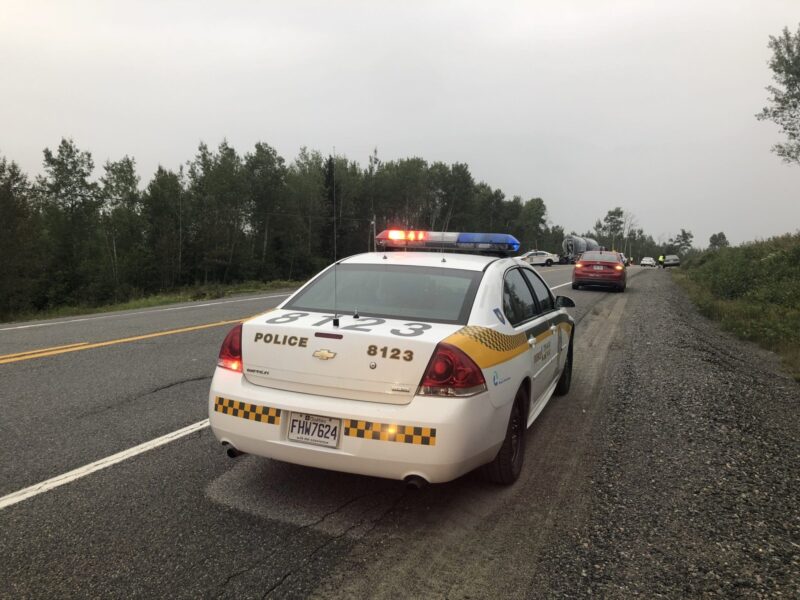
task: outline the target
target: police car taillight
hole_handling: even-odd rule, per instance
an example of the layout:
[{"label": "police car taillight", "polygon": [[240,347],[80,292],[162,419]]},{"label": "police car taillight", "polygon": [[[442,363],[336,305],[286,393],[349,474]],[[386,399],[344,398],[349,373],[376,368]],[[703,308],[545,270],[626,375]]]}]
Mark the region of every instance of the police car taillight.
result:
[{"label": "police car taillight", "polygon": [[242,361],[241,341],[242,335],[242,324],[238,323],[234,328],[229,331],[222,344],[219,354],[217,365],[223,368],[238,372],[243,372]]},{"label": "police car taillight", "polygon": [[454,346],[444,343],[439,343],[436,348],[423,376],[417,393],[421,395],[440,396],[470,396],[487,390],[485,380],[481,370],[464,352]]}]

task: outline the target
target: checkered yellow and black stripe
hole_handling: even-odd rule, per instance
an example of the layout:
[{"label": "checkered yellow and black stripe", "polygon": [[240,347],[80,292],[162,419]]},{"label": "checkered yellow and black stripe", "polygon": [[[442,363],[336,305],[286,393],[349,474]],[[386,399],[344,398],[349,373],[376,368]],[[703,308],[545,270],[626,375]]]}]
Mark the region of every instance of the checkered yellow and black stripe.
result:
[{"label": "checkered yellow and black stripe", "polygon": [[281,420],[281,409],[274,408],[266,406],[255,405],[220,397],[215,397],[214,411],[231,416],[243,418],[243,419],[276,425],[279,425]]},{"label": "checkered yellow and black stripe", "polygon": [[455,346],[462,350],[475,361],[480,368],[488,368],[511,359],[528,350],[527,336],[523,333],[510,335],[501,333],[489,328],[478,326],[466,326],[441,341]]},{"label": "checkered yellow and black stripe", "polygon": [[411,444],[434,446],[436,442],[436,429],[432,428],[371,422],[345,419],[344,424],[344,432],[345,436],[374,440],[387,441]]},{"label": "checkered yellow and black stripe", "polygon": [[486,346],[492,350],[499,352],[510,352],[527,343],[527,337],[523,333],[512,335],[503,334],[492,329],[478,326],[465,326],[458,333],[475,340]]}]

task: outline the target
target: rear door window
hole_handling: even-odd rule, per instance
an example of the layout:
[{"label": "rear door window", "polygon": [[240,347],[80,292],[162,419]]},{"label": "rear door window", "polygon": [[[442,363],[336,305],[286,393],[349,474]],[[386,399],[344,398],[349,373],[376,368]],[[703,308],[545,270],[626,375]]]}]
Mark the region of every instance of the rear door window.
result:
[{"label": "rear door window", "polygon": [[555,309],[555,307],[552,295],[546,284],[533,272],[526,269],[527,270],[523,270],[524,275],[530,284],[540,308],[541,312],[547,312]]},{"label": "rear door window", "polygon": [[506,275],[504,280],[503,301],[504,312],[511,325],[515,326],[536,316],[537,312],[537,308],[533,296],[527,283],[518,269],[511,269]]}]

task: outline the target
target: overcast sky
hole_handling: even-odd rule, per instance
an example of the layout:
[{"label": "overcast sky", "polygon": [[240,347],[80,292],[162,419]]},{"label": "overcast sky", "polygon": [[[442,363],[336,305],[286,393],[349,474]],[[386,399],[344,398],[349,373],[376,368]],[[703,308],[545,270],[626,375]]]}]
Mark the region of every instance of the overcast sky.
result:
[{"label": "overcast sky", "polygon": [[552,222],[583,232],[615,205],[634,213],[641,228],[664,241],[684,227],[694,232],[696,245],[705,246],[711,234],[721,230],[735,243],[800,229],[800,166],[785,165],[769,148],[782,140],[776,127],[753,117],[765,104],[770,82],[768,36],[800,24],[800,0],[594,0],[506,2],[307,2],[41,2],[4,0],[0,6],[0,152],[33,176],[41,172],[42,150],[68,137],[93,154],[97,166],[127,154],[136,158],[144,186],[159,163],[173,169],[192,157],[201,139],[215,147],[224,137],[242,154],[259,141],[268,142],[290,161],[302,146],[344,155],[363,164],[374,147],[382,160],[418,156],[431,161],[467,162],[475,178],[502,189],[508,196],[543,197]]}]

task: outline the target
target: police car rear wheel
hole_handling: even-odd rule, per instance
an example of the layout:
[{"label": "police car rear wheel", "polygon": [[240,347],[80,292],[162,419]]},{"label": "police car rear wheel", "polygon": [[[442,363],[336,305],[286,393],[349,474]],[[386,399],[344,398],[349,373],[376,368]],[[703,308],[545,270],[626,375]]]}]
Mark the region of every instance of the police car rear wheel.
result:
[{"label": "police car rear wheel", "polygon": [[565,365],[554,392],[558,396],[562,396],[567,394],[571,386],[571,380],[573,360],[573,347],[572,340],[571,338],[567,353],[567,357]]},{"label": "police car rear wheel", "polygon": [[526,409],[528,401],[528,396],[523,386],[518,391],[511,411],[505,439],[495,459],[483,467],[483,474],[488,480],[498,484],[509,485],[515,482],[519,476],[524,461],[526,430]]}]

